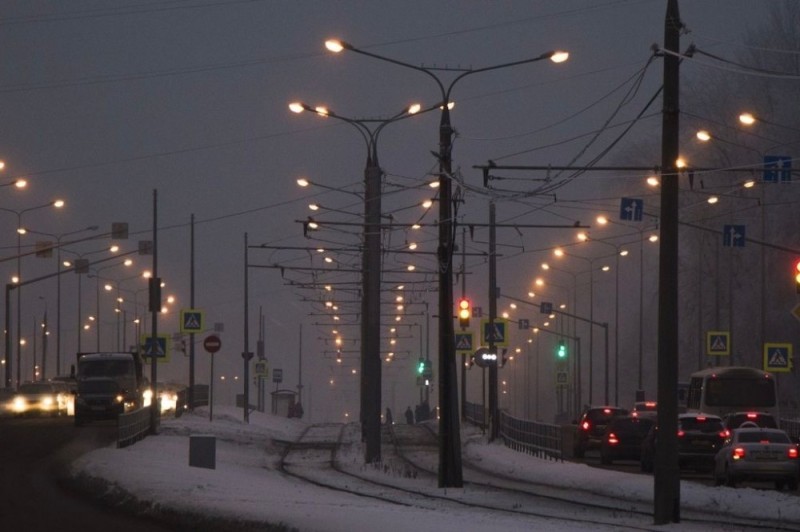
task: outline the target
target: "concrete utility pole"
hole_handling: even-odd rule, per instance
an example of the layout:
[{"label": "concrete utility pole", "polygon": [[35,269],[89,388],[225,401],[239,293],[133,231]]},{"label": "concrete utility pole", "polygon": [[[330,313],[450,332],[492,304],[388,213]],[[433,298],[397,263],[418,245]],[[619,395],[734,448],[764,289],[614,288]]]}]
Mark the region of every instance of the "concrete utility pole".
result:
[{"label": "concrete utility pole", "polygon": [[658,408],[659,444],[656,448],[654,468],[654,524],[663,524],[680,521],[680,473],[678,461],[677,421],[678,413],[677,396],[678,362],[678,222],[679,176],[677,164],[679,153],[679,60],[680,32],[682,27],[677,0],[668,0],[665,22],[663,99],[661,212],[661,228],[659,270],[658,366]]}]

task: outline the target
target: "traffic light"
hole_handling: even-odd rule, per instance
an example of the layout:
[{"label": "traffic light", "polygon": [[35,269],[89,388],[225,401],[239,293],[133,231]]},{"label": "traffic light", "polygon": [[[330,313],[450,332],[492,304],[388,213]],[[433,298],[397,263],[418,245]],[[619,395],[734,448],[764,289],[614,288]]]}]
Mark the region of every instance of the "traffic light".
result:
[{"label": "traffic light", "polygon": [[469,327],[469,321],[471,314],[471,302],[466,298],[461,298],[458,302],[458,309],[457,313],[460,325],[463,330]]},{"label": "traffic light", "polygon": [[567,357],[567,349],[566,344],[564,340],[560,340],[558,344],[556,351],[556,353],[557,359],[561,360],[565,360]]},{"label": "traffic light", "polygon": [[418,362],[417,371],[418,375],[422,376],[425,372],[426,368],[426,362],[424,358],[420,358]]},{"label": "traffic light", "polygon": [[795,279],[796,291],[799,295],[800,293],[800,259],[796,260],[795,259],[794,268],[794,275]]}]

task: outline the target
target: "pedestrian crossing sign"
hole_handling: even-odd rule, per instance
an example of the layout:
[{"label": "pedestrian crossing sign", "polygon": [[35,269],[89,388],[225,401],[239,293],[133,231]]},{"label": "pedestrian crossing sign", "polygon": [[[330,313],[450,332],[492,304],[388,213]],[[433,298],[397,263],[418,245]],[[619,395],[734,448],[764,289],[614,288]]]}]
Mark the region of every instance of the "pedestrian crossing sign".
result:
[{"label": "pedestrian crossing sign", "polygon": [[706,355],[711,356],[730,356],[730,331],[710,331],[707,333],[706,350]]},{"label": "pedestrian crossing sign", "polygon": [[489,320],[481,320],[481,345],[487,345],[491,343],[495,346],[504,347],[508,346],[508,319],[495,318],[491,324],[490,324]]},{"label": "pedestrian crossing sign", "polygon": [[771,372],[790,372],[792,369],[792,344],[788,343],[764,343],[764,370]]},{"label": "pedestrian crossing sign", "polygon": [[467,352],[471,353],[474,351],[473,332],[455,332],[455,350],[458,352]]},{"label": "pedestrian crossing sign", "polygon": [[189,334],[196,333],[202,333],[204,330],[204,313],[202,310],[194,309],[182,309],[180,315],[180,323],[181,325],[180,332]]},{"label": "pedestrian crossing sign", "polygon": [[158,334],[155,340],[153,339],[152,335],[142,335],[141,339],[142,355],[147,358],[154,357],[160,362],[168,362],[169,351],[168,349],[169,335],[165,334]]}]

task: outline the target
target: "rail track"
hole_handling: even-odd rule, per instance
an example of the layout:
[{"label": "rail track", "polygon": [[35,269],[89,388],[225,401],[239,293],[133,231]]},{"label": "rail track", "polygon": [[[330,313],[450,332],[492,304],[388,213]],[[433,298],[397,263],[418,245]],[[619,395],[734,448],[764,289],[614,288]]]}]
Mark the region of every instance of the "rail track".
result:
[{"label": "rail track", "polygon": [[[362,460],[358,425],[321,424],[309,426],[295,442],[285,442],[278,466],[283,473],[320,487],[401,506],[432,510],[450,510],[491,512],[501,516],[527,516],[533,519],[567,521],[579,526],[590,525],[593,529],[658,530],[651,522],[653,510],[649,504],[632,501],[625,501],[594,493],[560,488],[531,482],[485,469],[468,461],[464,462],[464,488],[438,488],[436,471],[437,457],[436,435],[426,426],[396,425],[383,431],[382,461],[375,465],[364,465]],[[682,512],[682,530],[775,530],[800,531],[800,524],[735,518],[710,512],[701,515],[696,512]]]}]

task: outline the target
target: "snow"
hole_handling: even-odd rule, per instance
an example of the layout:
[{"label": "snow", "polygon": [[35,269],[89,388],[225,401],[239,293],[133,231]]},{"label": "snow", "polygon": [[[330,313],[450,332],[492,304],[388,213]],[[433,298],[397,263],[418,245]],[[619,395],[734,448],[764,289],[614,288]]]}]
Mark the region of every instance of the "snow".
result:
[{"label": "snow", "polygon": [[[587,524],[477,510],[456,510],[428,505],[411,508],[315,486],[283,474],[277,468],[282,446],[275,441],[295,440],[307,426],[308,422],[252,412],[248,424],[243,423],[241,409],[215,408],[213,421],[209,420],[207,411],[200,409],[176,419],[163,418],[159,433],[124,449],[113,447],[98,449],[83,456],[73,464],[73,475],[95,477],[131,494],[141,501],[149,501],[163,508],[229,519],[285,524],[298,530],[329,531],[373,530],[380,527],[381,532],[413,530],[417,532],[433,531],[562,530],[586,530]],[[553,492],[563,488],[581,498],[606,496],[618,501],[639,501],[652,504],[653,476],[598,469],[582,464],[541,459],[506,448],[500,442],[488,443],[482,435],[470,427],[463,427],[464,460],[501,474],[507,474],[534,484],[547,484]],[[704,486],[693,482],[681,481],[681,506],[683,512],[707,509],[756,519],[782,516],[785,522],[800,524],[800,508],[797,497],[772,490]],[[216,440],[215,469],[188,466],[191,435],[213,435]],[[368,474],[381,476],[394,483],[441,494],[459,494],[462,490],[437,488],[428,478],[411,478],[373,468]],[[641,517],[636,526],[661,530],[709,530],[709,527],[682,523],[653,527],[652,518]],[[341,457],[342,461],[366,471],[359,449],[355,448]]]}]

